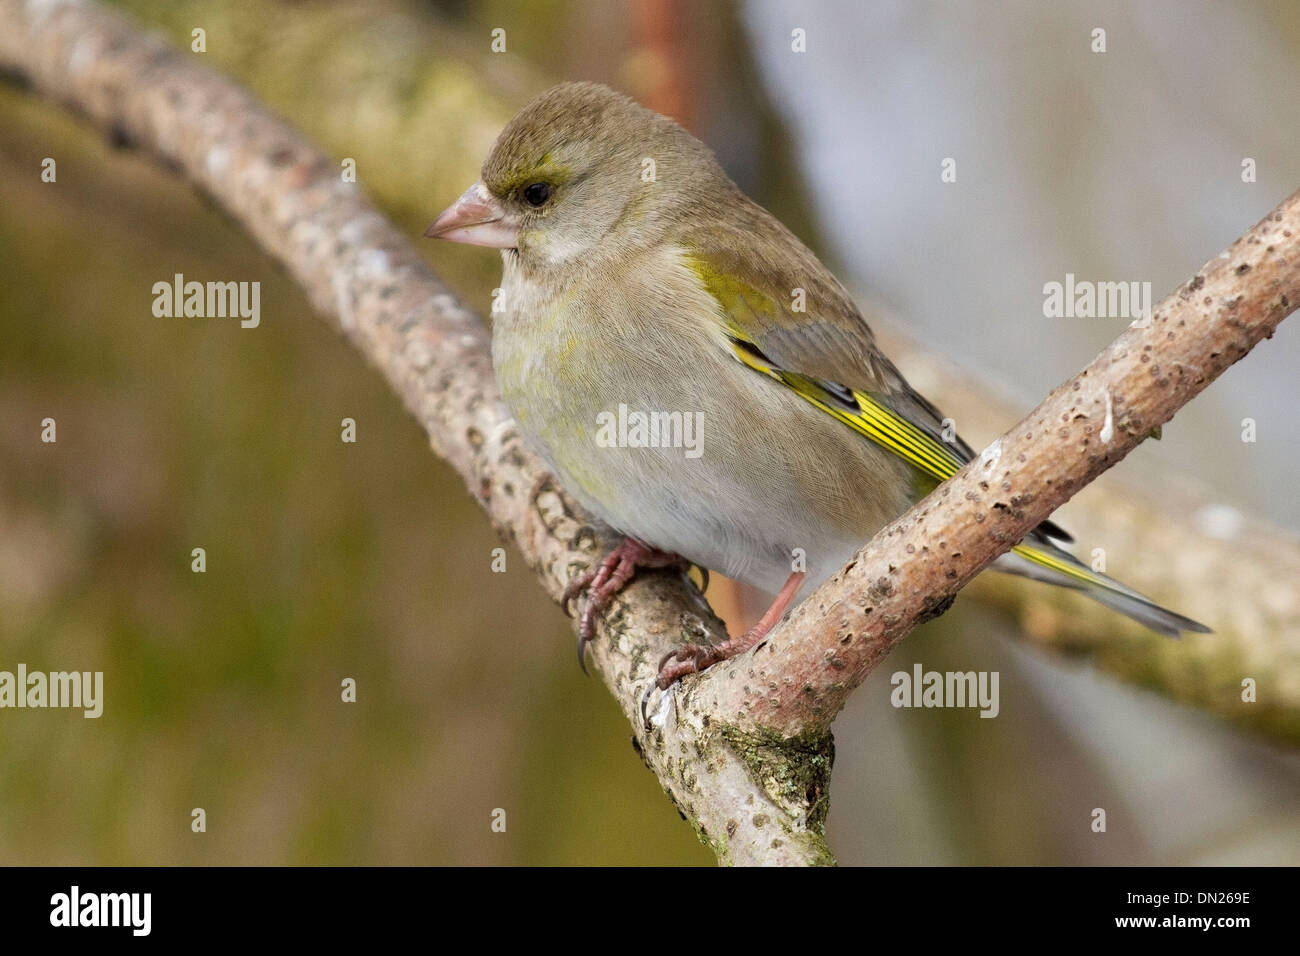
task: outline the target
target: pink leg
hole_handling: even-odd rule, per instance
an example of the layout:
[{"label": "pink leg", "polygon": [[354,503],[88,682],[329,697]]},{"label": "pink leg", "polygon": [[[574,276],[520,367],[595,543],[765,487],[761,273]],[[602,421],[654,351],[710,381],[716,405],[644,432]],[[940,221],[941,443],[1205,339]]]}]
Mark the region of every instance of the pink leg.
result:
[{"label": "pink leg", "polygon": [[629,535],[598,564],[570,582],[565,589],[563,600],[565,607],[585,591],[588,596],[579,616],[578,660],[585,675],[585,649],[594,637],[595,618],[627,584],[638,568],[689,567],[689,562],[675,554],[653,549]]},{"label": "pink leg", "polygon": [[771,605],[758,622],[741,637],[729,639],[717,645],[704,645],[686,644],[676,647],[661,659],[659,673],[656,684],[660,690],[665,690],[683,676],[701,671],[716,663],[745,652],[760,642],[784,615],[806,577],[806,572],[799,571],[792,573]]}]

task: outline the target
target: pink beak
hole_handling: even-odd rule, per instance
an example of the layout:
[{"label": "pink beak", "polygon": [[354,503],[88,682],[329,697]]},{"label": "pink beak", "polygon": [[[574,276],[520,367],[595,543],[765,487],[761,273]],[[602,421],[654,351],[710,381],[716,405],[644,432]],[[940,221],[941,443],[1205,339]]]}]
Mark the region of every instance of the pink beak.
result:
[{"label": "pink beak", "polygon": [[424,233],[425,237],[446,239],[450,241],[501,249],[515,248],[518,240],[518,228],[498,202],[481,183],[476,183],[443,212]]}]

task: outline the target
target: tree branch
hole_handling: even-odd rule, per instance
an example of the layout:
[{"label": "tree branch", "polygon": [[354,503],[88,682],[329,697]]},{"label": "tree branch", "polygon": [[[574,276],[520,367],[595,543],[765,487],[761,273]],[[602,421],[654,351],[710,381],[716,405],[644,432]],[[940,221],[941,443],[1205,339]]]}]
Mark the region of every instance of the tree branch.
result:
[{"label": "tree branch", "polygon": [[1149,321],[1132,325],[1077,376],[1057,388],[1029,415],[913,509],[883,529],[845,567],[804,601],[756,652],[712,669],[685,691],[692,705],[747,730],[792,735],[827,728],[847,697],[898,641],[1083,487],[1117,462],[1279,325],[1300,303],[1300,195],[1298,191],[1154,308]]},{"label": "tree branch", "polygon": [[[555,600],[571,577],[600,557],[600,545],[589,521],[523,443],[502,405],[492,374],[487,330],[433,275],[404,238],[338,173],[340,168],[235,85],[92,2],[0,0],[0,66],[73,108],[114,137],[152,153],[204,190],[289,269],[322,314],[335,316],[343,332],[383,375],[428,433],[433,449],[459,472],[501,535],[513,542]],[[637,746],[671,798],[720,860],[730,863],[809,864],[832,862],[823,834],[831,759],[829,734],[812,735],[794,742],[751,740],[725,732],[705,716]],[[606,618],[593,649],[594,663],[630,721],[639,729],[639,692],[652,681],[660,655],[683,639],[725,640],[725,631],[696,593],[676,576],[652,573],[629,587]]]},{"label": "tree branch", "polygon": [[[1120,469],[1095,481],[1058,516],[1077,539],[1076,551],[1085,557],[1094,546],[1103,545],[1124,581],[1166,605],[1214,627],[1214,633],[1172,641],[1071,590],[1049,587],[1007,574],[980,574],[962,593],[962,602],[972,598],[1010,613],[1029,642],[1083,659],[1109,673],[1293,744],[1300,740],[1300,539],[1225,504],[1195,480],[1164,474],[1157,489],[1123,478],[1134,472]],[[1020,413],[988,388],[975,385],[951,364],[887,331],[878,330],[888,352],[941,408],[962,409],[962,428],[969,440],[993,438]],[[1251,676],[1261,690],[1254,702],[1243,702],[1241,678]]]},{"label": "tree branch", "polygon": [[[1066,651],[1109,672],[1248,727],[1294,742],[1300,741],[1300,652],[1286,636],[1300,633],[1300,540],[1265,521],[1238,515],[1175,477],[1162,478],[1158,500],[1111,472],[1073,500],[1063,520],[1079,539],[1081,553],[1103,543],[1122,579],[1166,605],[1214,625],[1214,638],[1170,641],[1076,593],[1005,574],[979,575],[961,596],[1010,613],[1028,640]],[[265,102],[291,114],[319,144],[356,159],[369,189],[385,209],[424,225],[430,196],[457,195],[471,178],[496,132],[529,96],[551,82],[518,57],[503,58],[444,23],[393,9],[382,15],[343,0],[319,0],[309,17],[274,0],[243,0],[239,18],[224,20],[221,42],[209,43],[208,60],[241,79]],[[891,329],[888,308],[863,300],[884,349],[938,407],[961,410],[961,430],[969,440],[992,440],[1025,411]],[[144,11],[183,46],[194,24],[208,22],[213,10],[210,0],[119,0],[119,4]],[[457,279],[462,286],[495,281],[498,270],[491,256],[464,256]],[[1252,704],[1242,702],[1238,677],[1245,672],[1267,690]],[[329,82],[303,84],[297,78],[316,70],[322,54],[330,60]],[[409,38],[402,57],[391,56],[394,34]],[[385,60],[382,77],[366,65]]]}]

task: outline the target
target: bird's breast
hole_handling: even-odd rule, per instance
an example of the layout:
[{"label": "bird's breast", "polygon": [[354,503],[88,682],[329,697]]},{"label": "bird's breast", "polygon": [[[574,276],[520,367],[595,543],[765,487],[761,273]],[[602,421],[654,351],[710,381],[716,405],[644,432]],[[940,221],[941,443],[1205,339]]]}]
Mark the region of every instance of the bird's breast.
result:
[{"label": "bird's breast", "polygon": [[834,562],[902,509],[896,468],[863,439],[777,383],[745,367],[721,344],[716,302],[678,258],[644,260],[627,273],[583,277],[551,288],[508,278],[503,285],[504,309],[493,325],[493,358],[500,389],[520,428],[582,505],[615,529],[729,575],[775,591],[789,572],[793,549]]}]

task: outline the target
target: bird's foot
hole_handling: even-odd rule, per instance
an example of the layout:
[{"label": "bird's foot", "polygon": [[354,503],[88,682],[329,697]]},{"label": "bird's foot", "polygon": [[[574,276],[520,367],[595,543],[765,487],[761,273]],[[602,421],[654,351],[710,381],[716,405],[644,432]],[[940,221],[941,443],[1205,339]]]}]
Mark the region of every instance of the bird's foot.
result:
[{"label": "bird's foot", "polygon": [[793,601],[806,576],[805,572],[793,572],[771,605],[758,622],[741,636],[712,645],[690,644],[677,645],[660,659],[658,677],[653,685],[663,692],[683,676],[700,672],[717,663],[745,652],[761,642],[777,623]]},{"label": "bird's foot", "polygon": [[690,563],[677,554],[654,549],[629,535],[600,562],[569,583],[562,596],[565,608],[585,592],[587,596],[580,613],[579,620],[577,653],[580,666],[585,675],[585,649],[594,637],[596,617],[628,583],[639,568],[678,567],[689,571]]},{"label": "bird's foot", "polygon": [[666,653],[660,660],[656,679],[647,685],[640,699],[640,709],[643,725],[649,729],[651,725],[651,700],[657,690],[661,694],[660,703],[656,709],[666,705],[670,697],[666,692],[680,677],[701,672],[717,663],[738,655],[758,644],[772,627],[770,623],[765,626],[760,622],[739,638],[729,639],[718,644],[679,644]]},{"label": "bird's foot", "polygon": [[658,673],[654,686],[663,691],[684,676],[702,671],[713,665],[747,650],[763,638],[761,634],[751,639],[752,629],[740,638],[726,640],[720,644],[681,644],[674,647],[659,660]]}]

